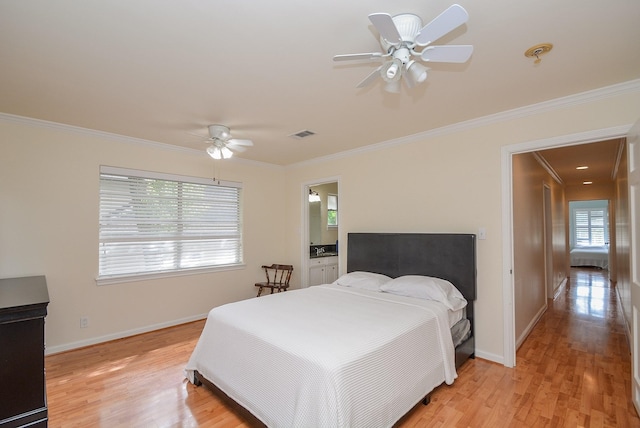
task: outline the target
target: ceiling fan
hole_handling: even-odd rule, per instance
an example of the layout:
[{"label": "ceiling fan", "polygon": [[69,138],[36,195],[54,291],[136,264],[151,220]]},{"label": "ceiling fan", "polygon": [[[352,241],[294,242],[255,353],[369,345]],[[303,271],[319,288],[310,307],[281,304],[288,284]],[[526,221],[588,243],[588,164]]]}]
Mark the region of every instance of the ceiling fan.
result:
[{"label": "ceiling fan", "polygon": [[386,13],[373,13],[368,16],[371,22],[380,34],[380,43],[384,52],[364,53],[337,55],[333,57],[333,61],[358,60],[385,60],[383,64],[376,69],[357,85],[358,89],[370,84],[380,76],[386,82],[385,90],[397,94],[400,90],[400,80],[402,76],[410,89],[416,84],[425,81],[427,77],[427,67],[413,57],[427,63],[432,62],[465,63],[473,52],[473,45],[456,45],[434,46],[430,44],[467,22],[468,14],[464,8],[455,3],[423,27],[421,18],[416,15],[408,13],[392,16]]},{"label": "ceiling fan", "polygon": [[234,151],[244,151],[248,147],[253,146],[253,142],[250,140],[233,139],[227,126],[215,124],[215,125],[208,125],[209,137],[205,142],[211,144],[206,150],[209,155],[216,160],[223,159],[227,159],[232,157]]}]

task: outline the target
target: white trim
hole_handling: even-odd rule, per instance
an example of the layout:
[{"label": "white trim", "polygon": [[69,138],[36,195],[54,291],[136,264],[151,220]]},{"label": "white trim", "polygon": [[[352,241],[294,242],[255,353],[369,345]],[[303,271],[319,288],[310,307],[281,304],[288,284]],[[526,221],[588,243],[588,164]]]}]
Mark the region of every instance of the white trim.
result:
[{"label": "white trim", "polygon": [[527,327],[525,329],[520,337],[516,341],[516,349],[520,347],[524,342],[529,335],[540,319],[548,309],[548,305],[546,302],[543,306],[534,317]]},{"label": "white trim", "polygon": [[485,352],[476,348],[475,355],[478,358],[484,359],[493,362],[505,365],[503,356],[501,355],[490,353]]},{"label": "white trim", "polygon": [[513,368],[516,364],[515,321],[512,271],[513,267],[513,224],[512,211],[513,207],[512,192],[512,156],[516,154],[551,148],[590,143],[615,138],[624,138],[631,128],[632,124],[572,134],[508,145],[501,148],[502,213],[503,281],[503,318],[504,324],[503,329],[504,335],[503,339],[504,365]]},{"label": "white trim", "polygon": [[564,184],[562,179],[544,157],[538,152],[532,152],[533,156],[537,161],[547,172],[553,179],[558,184],[562,186]]},{"label": "white trim", "polygon": [[76,349],[124,338],[140,334],[162,329],[204,319],[206,319],[208,313],[203,313],[179,319],[128,330],[88,339],[50,347],[45,347],[45,355],[51,355]]},{"label": "white trim", "polygon": [[100,165],[100,174],[111,174],[115,175],[136,177],[174,181],[186,182],[195,184],[210,185],[237,188],[243,188],[243,184],[241,182],[217,180],[209,178],[196,177],[151,171],[146,171],[134,169]]},{"label": "white trim", "polygon": [[512,191],[512,154],[509,150],[510,146],[501,148],[502,192],[502,215],[503,267],[502,281],[503,283],[503,315],[504,322],[503,331],[503,364],[507,367],[514,367],[516,362],[515,357],[515,323],[513,283],[513,243],[512,224],[513,220]]},{"label": "white trim", "polygon": [[247,266],[243,263],[239,263],[231,265],[211,266],[206,267],[163,272],[153,273],[97,277],[95,278],[96,284],[100,286],[150,280],[182,276],[203,274],[216,272],[236,270],[244,269]]}]

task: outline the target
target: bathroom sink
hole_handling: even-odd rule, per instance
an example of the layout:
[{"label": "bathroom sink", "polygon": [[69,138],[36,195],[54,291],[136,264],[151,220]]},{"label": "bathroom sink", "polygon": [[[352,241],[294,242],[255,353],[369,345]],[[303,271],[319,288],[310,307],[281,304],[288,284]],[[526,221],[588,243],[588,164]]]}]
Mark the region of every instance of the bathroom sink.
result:
[{"label": "bathroom sink", "polygon": [[338,256],[338,252],[325,252],[323,253],[317,254],[313,253],[309,256],[312,258],[328,257],[333,256]]}]

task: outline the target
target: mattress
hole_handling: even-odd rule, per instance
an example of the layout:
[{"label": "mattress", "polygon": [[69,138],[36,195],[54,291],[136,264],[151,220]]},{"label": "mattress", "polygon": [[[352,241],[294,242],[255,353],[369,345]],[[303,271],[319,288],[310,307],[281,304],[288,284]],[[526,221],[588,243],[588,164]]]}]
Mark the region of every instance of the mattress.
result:
[{"label": "mattress", "polygon": [[608,269],[609,254],[608,247],[599,246],[595,247],[577,247],[571,250],[570,255],[570,262],[571,266],[589,266],[598,267],[604,269]]},{"label": "mattress", "polygon": [[205,327],[185,370],[190,381],[194,381],[194,370],[198,372],[267,425],[281,427],[332,427],[391,426],[434,388],[443,383],[451,384],[457,376],[448,310],[442,303],[334,285],[323,285],[246,300],[210,310]]}]

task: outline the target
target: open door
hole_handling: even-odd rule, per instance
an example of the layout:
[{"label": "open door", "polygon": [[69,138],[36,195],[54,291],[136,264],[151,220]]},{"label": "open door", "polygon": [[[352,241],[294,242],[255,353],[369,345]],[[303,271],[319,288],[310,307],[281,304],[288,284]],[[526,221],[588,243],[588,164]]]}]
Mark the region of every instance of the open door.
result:
[{"label": "open door", "polygon": [[630,228],[631,241],[630,280],[632,311],[632,344],[631,348],[632,368],[632,400],[636,410],[640,415],[640,223],[639,219],[640,215],[640,121],[637,121],[627,135],[628,148],[629,184]]}]

